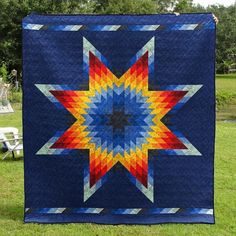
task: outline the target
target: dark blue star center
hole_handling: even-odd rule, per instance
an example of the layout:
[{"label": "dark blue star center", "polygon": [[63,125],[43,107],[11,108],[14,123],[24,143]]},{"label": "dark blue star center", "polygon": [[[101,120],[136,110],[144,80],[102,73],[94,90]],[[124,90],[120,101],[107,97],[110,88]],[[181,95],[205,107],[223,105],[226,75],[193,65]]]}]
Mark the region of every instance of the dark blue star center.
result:
[{"label": "dark blue star center", "polygon": [[108,115],[108,122],[107,124],[112,126],[113,128],[113,136],[115,132],[119,132],[120,131],[124,132],[125,126],[127,126],[131,123],[129,121],[130,115],[125,114],[124,110],[117,110],[115,109],[111,115]]}]

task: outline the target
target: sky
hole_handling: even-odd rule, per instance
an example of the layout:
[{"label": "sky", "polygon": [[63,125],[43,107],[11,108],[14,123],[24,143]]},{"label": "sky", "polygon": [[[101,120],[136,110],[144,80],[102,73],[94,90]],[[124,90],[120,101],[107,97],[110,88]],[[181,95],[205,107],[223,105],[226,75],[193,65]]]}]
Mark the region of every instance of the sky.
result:
[{"label": "sky", "polygon": [[198,4],[197,3],[201,4],[201,5],[206,7],[206,6],[214,4],[220,4],[226,6],[227,6],[231,5],[235,3],[235,0],[193,0],[193,4],[194,3]]}]

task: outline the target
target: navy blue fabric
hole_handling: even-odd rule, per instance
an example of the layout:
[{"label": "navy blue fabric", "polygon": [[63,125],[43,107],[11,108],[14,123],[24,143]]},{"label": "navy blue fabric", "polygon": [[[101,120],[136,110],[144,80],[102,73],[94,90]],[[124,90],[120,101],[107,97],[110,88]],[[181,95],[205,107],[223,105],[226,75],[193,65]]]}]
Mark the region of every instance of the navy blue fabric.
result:
[{"label": "navy blue fabric", "polygon": [[[84,31],[72,32],[41,30],[23,30],[23,80],[24,98],[23,105],[25,189],[25,208],[57,208],[64,207],[69,208],[90,207],[113,208],[213,208],[213,174],[214,140],[215,125],[214,70],[215,31],[211,29],[200,29],[198,30],[183,30],[131,31],[117,31],[113,32],[99,31]],[[87,90],[88,80],[83,77],[83,51],[82,36],[90,42],[107,58],[118,77],[126,71],[126,63],[155,35],[155,68],[154,77],[149,83],[149,90],[158,90],[161,86],[185,84],[202,84],[203,86],[180,110],[171,117],[171,123],[202,153],[202,157],[194,156],[170,156],[150,151],[149,154],[154,163],[154,204],[150,201],[127,179],[124,167],[116,168],[107,182],[87,201],[83,203],[83,168],[88,162],[88,150],[74,150],[68,155],[48,155],[40,156],[35,154],[58,130],[66,130],[76,120],[67,110],[59,109],[52,103],[36,88],[35,84],[64,84],[71,85],[79,90]],[[177,16],[171,14],[161,15],[104,15],[98,16],[86,15],[64,16],[36,15],[32,14],[24,19],[23,23],[55,25],[53,24],[120,24],[158,24],[162,25],[171,24],[196,24],[213,21],[211,14],[185,14]],[[172,215],[153,216],[141,215],[135,216],[106,214],[102,216],[98,214],[78,215],[33,214],[25,213],[25,222],[53,223],[66,222],[89,222],[117,224],[122,223],[150,224],[168,222],[193,222],[214,223],[213,215]]]}]

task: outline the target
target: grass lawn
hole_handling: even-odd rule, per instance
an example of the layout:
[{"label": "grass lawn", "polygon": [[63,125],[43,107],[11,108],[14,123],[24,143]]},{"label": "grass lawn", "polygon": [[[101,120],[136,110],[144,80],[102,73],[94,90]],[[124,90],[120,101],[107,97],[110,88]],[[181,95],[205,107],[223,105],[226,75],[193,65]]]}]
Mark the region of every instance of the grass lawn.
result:
[{"label": "grass lawn", "polygon": [[235,93],[236,93],[236,74],[230,74],[226,75],[216,75],[216,86],[217,90],[230,92]]},{"label": "grass lawn", "polygon": [[216,75],[216,89],[218,93],[229,94],[231,95],[229,96],[233,96],[233,99],[228,103],[230,104],[225,105],[218,110],[217,113],[217,120],[236,120],[236,74],[228,74],[226,75]]},{"label": "grass lawn", "polygon": [[[23,224],[23,162],[22,157],[13,160],[9,158],[3,161],[0,160],[0,171],[1,175],[0,182],[1,189],[0,194],[0,236],[5,235],[53,235],[57,236],[76,235],[110,235],[108,236],[117,235],[117,236],[124,235],[178,235],[201,235],[212,236],[218,235],[223,236],[232,235],[236,235],[236,147],[235,143],[236,137],[236,123],[231,123],[217,122],[216,135],[215,175],[215,205],[216,225],[196,224],[173,224],[145,226],[113,226],[90,224],[45,225],[33,224]],[[13,126],[21,128],[21,109],[20,105],[14,105],[15,113],[0,116],[0,126]],[[219,86],[218,79],[227,81],[219,83],[224,84],[220,87],[229,86],[224,83],[232,80],[228,78],[218,78],[217,83]],[[2,154],[0,152],[0,159]]]}]

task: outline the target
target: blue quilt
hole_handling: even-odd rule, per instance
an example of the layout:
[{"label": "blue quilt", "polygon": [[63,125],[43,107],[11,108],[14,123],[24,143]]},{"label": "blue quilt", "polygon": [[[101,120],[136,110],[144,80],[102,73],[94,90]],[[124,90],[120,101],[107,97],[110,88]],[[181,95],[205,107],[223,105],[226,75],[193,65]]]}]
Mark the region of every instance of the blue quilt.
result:
[{"label": "blue quilt", "polygon": [[214,83],[215,65],[215,24],[212,14],[204,14],[122,15],[30,15],[23,19],[23,75],[24,99],[23,103],[25,183],[25,222],[52,223],[87,222],[110,224],[150,224],[175,222],[190,223],[214,223],[213,198],[213,170],[215,119],[215,87]]}]

